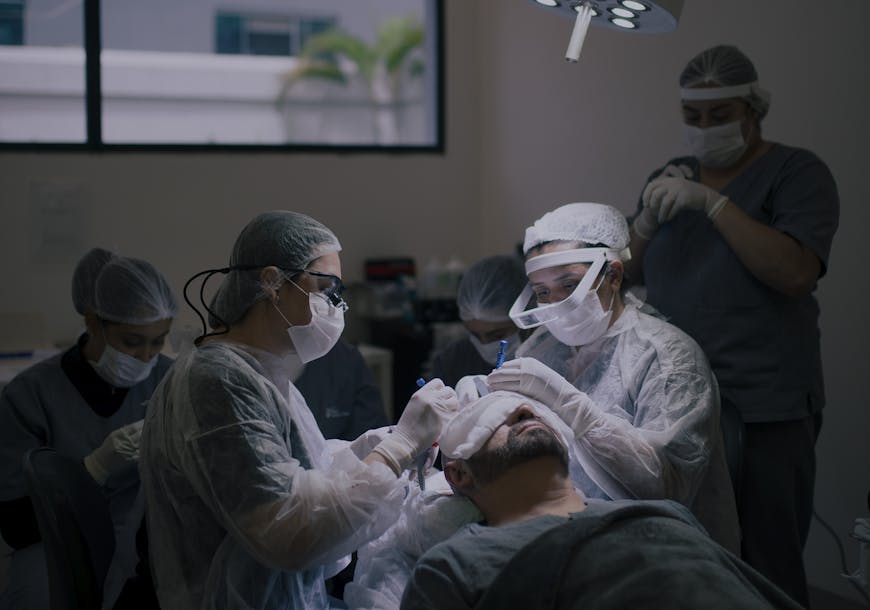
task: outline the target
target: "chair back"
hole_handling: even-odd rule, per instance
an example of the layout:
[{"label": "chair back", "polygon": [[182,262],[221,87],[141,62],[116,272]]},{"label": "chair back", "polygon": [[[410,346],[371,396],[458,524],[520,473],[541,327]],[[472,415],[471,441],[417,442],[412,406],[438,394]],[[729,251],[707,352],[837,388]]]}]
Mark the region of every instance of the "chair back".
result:
[{"label": "chair back", "polygon": [[83,610],[100,609],[102,605],[104,581],[115,550],[114,530],[108,504],[100,488],[87,471],[81,461],[60,454],[51,448],[44,447],[31,450],[25,455],[23,465],[38,526],[42,539],[48,568],[50,601],[51,610]]}]

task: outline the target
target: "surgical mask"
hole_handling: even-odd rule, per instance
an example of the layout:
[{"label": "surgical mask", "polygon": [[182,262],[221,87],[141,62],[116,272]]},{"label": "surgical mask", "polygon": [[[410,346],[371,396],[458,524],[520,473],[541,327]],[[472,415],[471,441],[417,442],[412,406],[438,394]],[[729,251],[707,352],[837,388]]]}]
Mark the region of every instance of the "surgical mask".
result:
[{"label": "surgical mask", "polygon": [[615,295],[614,290],[609,308],[605,311],[597,294],[604,277],[594,290],[586,290],[576,308],[554,320],[545,324],[547,330],[562,343],[571,346],[580,346],[589,344],[603,336],[609,325],[612,315],[612,308]]},{"label": "surgical mask", "polygon": [[692,153],[704,167],[721,168],[728,167],[737,162],[746,151],[748,144],[744,139],[742,133],[741,121],[735,121],[727,124],[704,128],[685,124],[685,136],[689,147]]},{"label": "surgical mask", "polygon": [[104,350],[98,361],[90,363],[98,375],[109,384],[118,388],[129,388],[148,378],[157,362],[158,356],[156,355],[147,362],[141,360],[118,350],[106,343]]},{"label": "surgical mask", "polygon": [[[498,354],[500,349],[500,340],[496,340],[488,343],[483,343],[474,335],[470,333],[469,339],[472,344],[483,360],[490,364],[495,365],[497,361]],[[511,360],[520,343],[518,333],[515,333],[507,338],[507,344],[505,348],[505,360]]]},{"label": "surgical mask", "polygon": [[[344,310],[333,305],[321,293],[307,292],[311,314],[311,321],[305,325],[292,325],[274,303],[275,308],[289,326],[286,330],[302,363],[308,363],[327,354],[338,341],[344,327]],[[306,292],[300,287],[291,281],[289,282],[302,291]]]}]

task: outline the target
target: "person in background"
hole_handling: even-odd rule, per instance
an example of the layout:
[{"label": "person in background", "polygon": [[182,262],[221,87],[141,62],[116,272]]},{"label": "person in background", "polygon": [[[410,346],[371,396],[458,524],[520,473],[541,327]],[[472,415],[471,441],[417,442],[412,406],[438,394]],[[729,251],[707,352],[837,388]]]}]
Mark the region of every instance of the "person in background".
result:
[{"label": "person in background", "polygon": [[811,521],[815,472],[815,445],[820,429],[825,401],[820,351],[819,306],[813,294],[819,279],[826,273],[830,249],[839,220],[839,200],[835,181],[827,165],[810,151],[764,140],[760,124],[769,110],[770,96],[760,86],[753,62],[735,46],[709,47],[690,60],[679,77],[683,119],[691,155],[672,159],[648,178],[632,222],[631,250],[634,257],[626,269],[632,280],[645,285],[648,301],[701,345],[718,380],[722,403],[735,405],[745,423],[745,443],[738,496],[743,558],[806,606],[808,594],[802,554]]},{"label": "person in background", "polygon": [[481,259],[469,267],[460,280],[457,296],[458,315],[469,334],[447,346],[433,355],[428,378],[441,378],[446,385],[453,386],[464,376],[487,374],[494,368],[502,339],[509,341],[504,354],[507,359],[511,358],[521,341],[519,331],[507,313],[511,305],[526,284],[526,277],[520,260],[516,256],[496,255]]},{"label": "person in background", "polygon": [[[14,549],[11,560],[9,586],[0,598],[0,608],[36,610],[49,608],[48,579],[44,553],[22,468],[24,453],[37,447],[51,447],[68,456],[83,460],[84,466],[106,492],[118,540],[124,530],[138,523],[128,523],[140,485],[137,464],[139,438],[147,401],[172,362],[160,353],[177,309],[175,298],[164,276],[147,261],[115,255],[97,247],[86,254],[76,266],[72,280],[72,301],[77,312],[84,317],[86,329],[73,347],[20,373],[4,388],[0,400],[0,526],[4,538]],[[136,547],[116,550],[116,561],[135,562]],[[108,606],[123,584],[123,575],[118,582],[107,582],[105,588]]]},{"label": "person in background", "polygon": [[571,440],[560,433],[547,406],[518,393],[495,391],[466,406],[445,428],[440,442],[446,458],[444,474],[456,494],[470,499],[482,513],[482,522],[467,525],[423,555],[416,566],[402,598],[401,608],[409,610],[501,610],[505,608],[614,608],[797,609],[798,605],[756,571],[710,539],[685,507],[673,501],[604,500],[586,499],[569,478]]},{"label": "person in background", "polygon": [[291,379],[304,398],[325,438],[330,439],[334,438],[352,441],[368,430],[388,426],[387,419],[380,390],[359,349],[344,339],[339,339],[327,354],[306,364],[298,360],[291,373]]},{"label": "person in background", "polygon": [[489,389],[518,391],[549,405],[572,429],[581,452],[585,481],[580,486],[586,496],[608,499],[674,499],[692,510],[716,542],[737,553],[740,548],[734,494],[726,464],[719,422],[719,399],[715,379],[698,344],[678,328],[645,311],[623,285],[623,265],[628,256],[629,231],[624,216],[612,206],[595,203],[571,203],[544,215],[525,231],[524,248],[529,284],[511,308],[511,316],[520,327],[537,329],[517,350],[517,357],[486,376]]},{"label": "person in background", "polygon": [[206,307],[220,328],[197,339],[195,348],[180,356],[151,400],[142,435],[140,470],[144,486],[152,572],[162,610],[220,607],[326,609],[332,605],[324,581],[347,565],[347,556],[361,543],[380,535],[396,517],[407,485],[402,472],[439,437],[442,425],[458,408],[455,392],[434,379],[413,394],[398,423],[383,435],[365,434],[352,443],[326,442],[298,389],[291,382],[287,358],[295,353],[305,364],[325,355],[341,337],[347,305],[342,298],[340,244],[331,230],[305,214],[280,210],[259,214],[246,225],[237,238],[227,267],[196,275],[226,273],[211,305]]}]

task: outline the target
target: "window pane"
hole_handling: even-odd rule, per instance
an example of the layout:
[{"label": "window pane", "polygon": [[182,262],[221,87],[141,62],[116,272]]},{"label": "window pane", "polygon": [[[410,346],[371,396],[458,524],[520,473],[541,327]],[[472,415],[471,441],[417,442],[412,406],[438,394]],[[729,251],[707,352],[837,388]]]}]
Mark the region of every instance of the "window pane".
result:
[{"label": "window pane", "polygon": [[85,83],[83,37],[83,16],[81,3],[64,0],[21,0],[0,2],[0,142],[84,142],[86,137],[85,108]]},{"label": "window pane", "polygon": [[261,0],[251,8],[250,2],[218,0],[114,0],[101,3],[102,36],[103,138],[106,143],[385,145],[435,146],[437,142],[436,47],[436,0]]}]

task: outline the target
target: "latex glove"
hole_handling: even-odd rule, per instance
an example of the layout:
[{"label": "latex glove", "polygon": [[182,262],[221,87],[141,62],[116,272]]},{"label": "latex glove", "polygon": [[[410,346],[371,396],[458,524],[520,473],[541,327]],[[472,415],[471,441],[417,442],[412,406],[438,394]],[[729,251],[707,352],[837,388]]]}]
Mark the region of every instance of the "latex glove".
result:
[{"label": "latex glove", "polygon": [[138,461],[139,455],[139,447],[143,423],[143,419],[117,429],[110,433],[99,447],[90,454],[84,458],[84,465],[96,482],[102,486],[111,474],[130,464]]},{"label": "latex glove", "polygon": [[443,425],[457,412],[459,405],[456,393],[452,388],[446,387],[440,379],[435,379],[428,382],[412,395],[398,422],[392,429],[390,434],[372,450],[382,456],[398,476],[402,471],[413,463],[415,457],[431,447],[440,435]]},{"label": "latex glove", "polygon": [[507,362],[500,368],[495,370],[487,376],[487,382],[493,391],[504,390],[523,394],[542,403],[552,409],[574,432],[576,438],[581,438],[598,419],[600,413],[587,395],[576,388],[558,373],[534,358],[524,357]]},{"label": "latex glove", "polygon": [[349,444],[351,450],[359,459],[363,459],[372,452],[372,450],[390,434],[391,426],[386,426],[378,428],[371,429],[364,432]]},{"label": "latex glove", "polygon": [[681,177],[666,176],[657,178],[649,183],[643,191],[642,198],[644,207],[656,212],[659,223],[669,221],[680,212],[684,210],[696,210],[705,212],[712,221],[727,201],[727,197],[704,185]]},{"label": "latex glove", "polygon": [[481,387],[486,387],[486,375],[470,375],[460,378],[455,387],[460,407],[461,410],[476,400],[481,397]]},{"label": "latex glove", "polygon": [[[644,199],[644,206],[632,224],[635,233],[643,239],[649,241],[658,229],[660,225],[658,214],[658,210],[654,210],[646,205]],[[687,165],[681,164],[680,165],[668,164],[656,178],[665,177],[677,177],[689,179],[693,177],[693,169]]]}]

